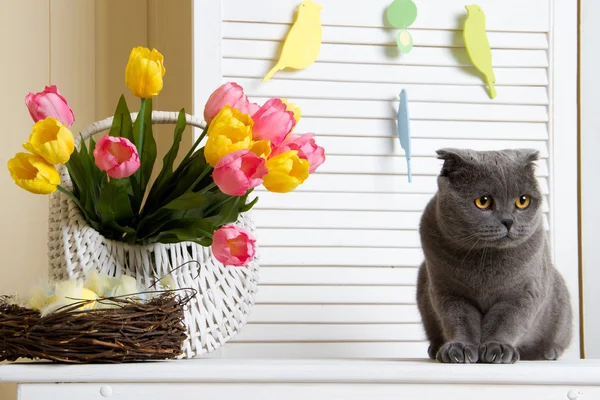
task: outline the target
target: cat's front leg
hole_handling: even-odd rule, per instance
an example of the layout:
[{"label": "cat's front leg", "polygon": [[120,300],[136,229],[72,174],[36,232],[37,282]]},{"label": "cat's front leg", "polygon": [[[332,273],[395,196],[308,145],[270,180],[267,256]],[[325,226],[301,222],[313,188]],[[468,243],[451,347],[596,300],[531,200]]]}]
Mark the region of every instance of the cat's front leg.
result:
[{"label": "cat's front leg", "polygon": [[436,358],[439,362],[446,363],[477,363],[479,355],[479,348],[481,333],[481,326],[482,316],[478,309],[465,299],[458,296],[443,295],[436,298],[436,304],[442,324],[444,336],[446,341],[437,352]]},{"label": "cat's front leg", "polygon": [[510,301],[505,301],[499,302],[492,306],[488,312],[483,316],[482,331],[482,344],[479,351],[479,361],[483,363],[505,364],[517,362],[520,358],[517,348],[517,342],[527,328],[531,316],[534,312],[534,304],[526,299],[521,299],[517,298]]}]

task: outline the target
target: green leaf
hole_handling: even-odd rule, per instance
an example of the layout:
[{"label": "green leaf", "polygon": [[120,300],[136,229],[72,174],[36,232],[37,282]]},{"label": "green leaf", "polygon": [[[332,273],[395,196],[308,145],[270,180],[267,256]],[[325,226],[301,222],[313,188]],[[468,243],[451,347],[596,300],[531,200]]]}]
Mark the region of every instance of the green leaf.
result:
[{"label": "green leaf", "polygon": [[232,196],[228,196],[229,198],[213,206],[217,214],[206,218],[208,220],[215,224],[218,228],[219,227],[226,224],[235,222],[238,219],[240,207],[240,203],[245,205],[245,196],[241,197]]},{"label": "green leaf", "polygon": [[131,115],[126,102],[124,95],[121,95],[115,112],[114,117],[111,128],[109,132],[109,136],[118,136],[126,138],[135,143],[133,135]]},{"label": "green leaf", "polygon": [[[156,239],[157,242],[168,243],[173,243],[187,241],[194,241],[194,242],[206,237],[206,235],[210,233],[192,228],[175,228],[170,230],[161,232]],[[212,238],[212,234],[210,237]]]},{"label": "green leaf", "polygon": [[[168,228],[173,223],[178,223],[185,220],[196,219],[210,220],[206,218],[207,214],[207,210],[214,207],[225,200],[231,199],[231,197],[220,192],[208,192],[201,195],[195,194],[196,196],[200,196],[205,200],[196,199],[192,200],[192,196],[185,194],[186,201],[191,201],[185,206],[196,205],[201,205],[195,208],[190,208],[176,209],[163,207],[151,214],[145,215],[141,220],[138,226],[138,230],[137,235],[139,239],[148,240]],[[216,225],[211,220],[211,225]],[[190,204],[193,200],[196,204]],[[184,205],[182,201],[181,205]]]},{"label": "green leaf", "polygon": [[152,129],[152,99],[143,99],[146,103],[142,114],[138,114],[133,127],[134,136],[139,131],[142,120],[144,129],[141,150],[138,142],[137,144],[141,164],[139,174],[139,180],[140,194],[144,195],[152,173],[157,154],[157,148]]},{"label": "green leaf", "polygon": [[121,189],[130,196],[133,196],[133,188],[130,179],[125,178],[121,179],[114,179],[114,178],[109,182],[113,185]]},{"label": "green leaf", "polygon": [[[85,142],[82,137],[81,144],[81,148],[79,153],[81,162],[80,167],[84,178],[85,184],[86,196],[85,201],[81,201],[88,212],[96,214],[96,205],[99,194],[96,190],[97,186],[93,184],[102,177],[103,173],[99,170],[95,164],[93,156],[91,156]],[[97,172],[101,174],[99,178]]]},{"label": "green leaf", "polygon": [[152,210],[157,208],[160,204],[160,194],[165,193],[166,192],[164,188],[173,175],[173,166],[179,151],[180,143],[181,142],[183,133],[186,127],[186,121],[185,110],[181,109],[179,114],[177,123],[174,132],[174,137],[172,146],[163,159],[163,163],[162,168],[150,191],[147,202],[147,206]]},{"label": "green leaf", "polygon": [[73,196],[77,199],[76,203],[86,220],[94,229],[98,230],[99,226],[97,216],[94,210],[90,210],[84,206],[83,202],[89,197],[87,189],[88,189],[83,182],[81,171],[82,170],[79,166],[80,162],[79,153],[76,149],[72,155],[69,161],[65,164],[69,172],[73,186]]},{"label": "green leaf", "polygon": [[257,195],[251,202],[240,207],[240,213],[243,213],[248,211],[258,202],[259,198]]},{"label": "green leaf", "polygon": [[162,226],[169,222],[177,217],[181,217],[177,213],[181,214],[181,211],[164,209],[163,207],[152,214],[147,216],[143,217],[138,225],[137,234],[137,239],[145,239],[149,238],[160,230]]},{"label": "green leaf", "polygon": [[206,172],[205,178],[195,186],[205,186],[213,180],[210,175],[210,171],[206,171],[207,168],[211,168],[206,162],[204,156],[203,151],[198,151],[188,162],[186,166],[180,171],[174,174],[162,187],[160,191],[156,193],[156,202],[154,208],[158,208],[168,203],[181,196],[188,191],[194,191],[192,187],[199,176]]},{"label": "green leaf", "polygon": [[211,238],[215,229],[215,225],[208,220],[203,218],[188,218],[184,219],[172,221],[166,225],[157,238],[162,234],[173,234],[178,236],[182,241],[187,240],[196,240],[200,238]]},{"label": "green leaf", "polygon": [[77,149],[75,149],[71,156],[69,160],[65,165],[66,166],[74,188],[74,193],[79,193],[78,197],[81,201],[85,201],[85,192],[83,192],[86,183],[82,174],[82,168],[80,164],[81,163],[79,153]]},{"label": "green leaf", "polygon": [[136,174],[134,174],[129,177],[130,183],[133,193],[131,197],[131,204],[132,208],[136,214],[139,213],[144,196],[141,190]]},{"label": "green leaf", "polygon": [[102,226],[114,226],[115,223],[121,226],[131,226],[134,213],[131,206],[129,197],[124,187],[111,181],[105,184],[100,193],[97,206],[101,219]]},{"label": "green leaf", "polygon": [[166,209],[179,210],[183,210],[194,209],[204,206],[208,201],[207,197],[206,195],[193,192],[186,192],[175,199],[171,201],[166,205],[162,207]]},{"label": "green leaf", "polygon": [[174,163],[179,151],[180,143],[181,142],[183,133],[186,127],[186,119],[185,110],[182,108],[179,113],[177,123],[175,127],[173,144],[169,151],[165,156],[163,160],[163,166],[161,171],[156,181],[161,185],[162,181],[169,178],[173,173],[173,167]]}]

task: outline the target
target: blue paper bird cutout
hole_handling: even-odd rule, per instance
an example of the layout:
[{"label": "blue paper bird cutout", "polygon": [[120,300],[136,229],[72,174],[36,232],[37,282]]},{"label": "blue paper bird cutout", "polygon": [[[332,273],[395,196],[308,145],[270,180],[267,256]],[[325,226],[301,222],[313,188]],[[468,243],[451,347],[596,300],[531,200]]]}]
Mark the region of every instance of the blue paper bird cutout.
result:
[{"label": "blue paper bird cutout", "polygon": [[411,147],[410,122],[408,108],[408,100],[406,90],[402,88],[400,95],[400,100],[397,117],[398,131],[398,135],[401,147],[404,149],[407,163],[408,177],[409,183],[412,182],[411,161]]}]

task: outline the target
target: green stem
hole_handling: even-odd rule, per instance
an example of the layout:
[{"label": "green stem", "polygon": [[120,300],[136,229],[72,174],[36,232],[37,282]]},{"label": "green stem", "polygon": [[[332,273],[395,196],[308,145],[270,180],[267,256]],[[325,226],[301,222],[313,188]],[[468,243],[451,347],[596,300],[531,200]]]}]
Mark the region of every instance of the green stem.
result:
[{"label": "green stem", "polygon": [[[190,186],[190,190],[193,191],[194,187],[199,183],[200,183],[203,178],[213,169],[210,165],[207,164],[204,169],[202,173],[198,176],[192,185]],[[211,188],[216,186],[213,181],[212,185],[214,185]],[[211,185],[207,186],[210,187],[210,186]]]},{"label": "green stem", "polygon": [[[143,152],[144,125],[145,113],[146,103],[147,99],[141,97],[140,109],[137,118],[141,118],[140,121],[139,128],[137,145],[139,157],[141,163],[141,159]],[[141,169],[140,167],[136,173],[137,178],[141,181]]]},{"label": "green stem", "polygon": [[213,205],[205,211],[205,215],[210,216],[212,212],[213,212],[222,206],[226,203],[239,196],[230,196],[216,204]]},{"label": "green stem", "polygon": [[212,183],[208,185],[208,186],[204,188],[200,191],[197,193],[201,194],[204,194],[211,190],[217,186],[213,181]]},{"label": "green stem", "polygon": [[181,163],[182,164],[193,154],[198,146],[201,142],[206,136],[208,131],[208,127],[209,126],[205,127],[202,133],[194,143],[193,145],[188,152]]}]

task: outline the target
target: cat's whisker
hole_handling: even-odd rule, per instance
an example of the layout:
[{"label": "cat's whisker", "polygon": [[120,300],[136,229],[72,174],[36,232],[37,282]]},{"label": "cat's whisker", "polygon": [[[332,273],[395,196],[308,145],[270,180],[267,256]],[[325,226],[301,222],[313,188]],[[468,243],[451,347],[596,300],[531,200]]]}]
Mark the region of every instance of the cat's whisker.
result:
[{"label": "cat's whisker", "polygon": [[480,241],[482,239],[478,239],[475,243],[467,253],[463,259],[460,266],[462,267],[464,263],[468,257],[470,253],[473,249]]}]

